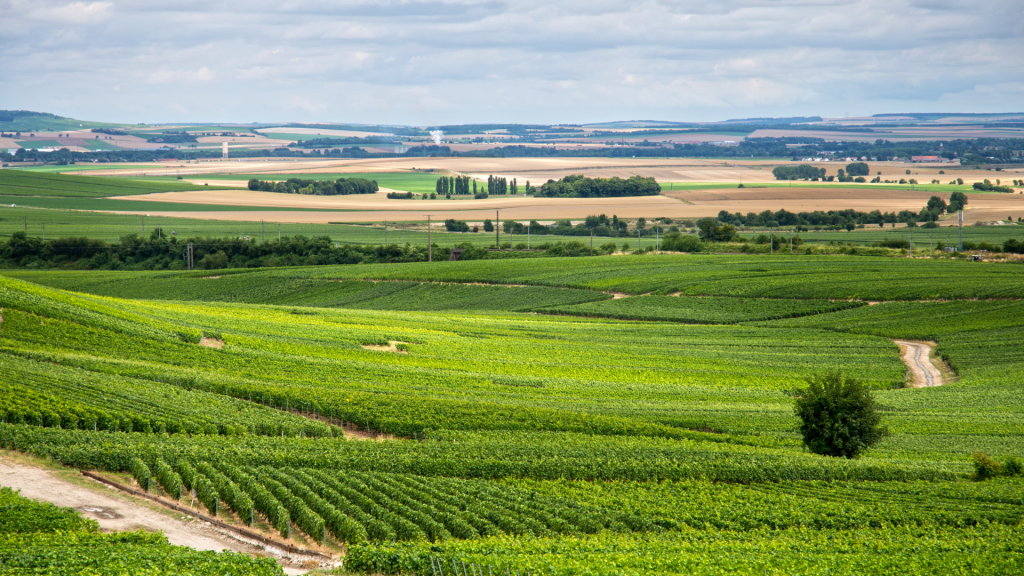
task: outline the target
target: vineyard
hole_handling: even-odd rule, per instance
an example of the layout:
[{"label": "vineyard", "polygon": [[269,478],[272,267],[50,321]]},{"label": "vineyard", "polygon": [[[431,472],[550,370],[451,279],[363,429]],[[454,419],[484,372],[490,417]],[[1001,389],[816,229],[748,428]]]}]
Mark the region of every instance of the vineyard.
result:
[{"label": "vineyard", "polygon": [[[13,272],[0,277],[0,455],[8,451],[88,470],[223,521],[341,557],[348,572],[433,575],[438,566],[519,574],[1016,573],[1023,569],[1024,480],[1010,463],[1024,455],[1024,268],[1015,265],[843,257],[647,256],[238,270],[223,273]],[[177,550],[158,535],[103,535],[72,512],[21,503],[0,492],[0,548],[29,550],[3,569],[55,567],[49,552],[64,537],[71,563],[151,566],[169,573],[190,560],[203,573],[278,573],[274,562]],[[807,377],[831,368],[857,376],[871,388],[891,434],[865,455],[851,460],[813,455],[802,446],[792,399]],[[895,339],[931,341],[949,380],[941,387],[912,389]],[[985,482],[973,480],[975,451],[1004,463],[1006,472]]]},{"label": "vineyard", "polygon": [[164,535],[141,531],[110,534],[100,533],[95,521],[85,519],[74,510],[26,499],[7,488],[0,488],[0,572],[7,574],[154,574],[185,573],[199,575],[280,575],[281,571],[273,560],[251,558],[242,554],[203,552],[168,544]]}]

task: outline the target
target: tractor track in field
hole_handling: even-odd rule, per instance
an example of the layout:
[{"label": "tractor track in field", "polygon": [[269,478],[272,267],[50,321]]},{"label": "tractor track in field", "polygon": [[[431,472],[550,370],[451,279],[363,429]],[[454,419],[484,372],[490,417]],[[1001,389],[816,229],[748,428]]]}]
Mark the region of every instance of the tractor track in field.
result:
[{"label": "tractor track in field", "polygon": [[907,366],[912,379],[911,386],[916,388],[941,386],[946,383],[942,372],[933,364],[930,356],[932,348],[936,344],[928,342],[901,340],[893,340],[901,349],[902,354],[901,358]]}]

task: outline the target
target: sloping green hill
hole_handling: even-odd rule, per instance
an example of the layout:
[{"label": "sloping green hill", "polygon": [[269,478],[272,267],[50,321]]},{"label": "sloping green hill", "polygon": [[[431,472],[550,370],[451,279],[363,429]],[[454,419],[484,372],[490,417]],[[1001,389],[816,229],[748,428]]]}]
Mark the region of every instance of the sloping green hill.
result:
[{"label": "sloping green hill", "polygon": [[189,183],[172,181],[165,182],[132,180],[124,178],[83,176],[6,169],[0,171],[0,195],[17,196],[78,197],[100,197],[144,194],[174,191],[216,190],[228,189],[223,187],[197,186]]}]

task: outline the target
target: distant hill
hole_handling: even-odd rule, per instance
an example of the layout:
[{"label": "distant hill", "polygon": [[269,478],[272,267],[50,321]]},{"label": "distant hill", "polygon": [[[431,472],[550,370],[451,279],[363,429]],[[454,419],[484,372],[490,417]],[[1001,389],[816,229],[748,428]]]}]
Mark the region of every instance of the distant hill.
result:
[{"label": "distant hill", "polygon": [[54,114],[20,110],[0,110],[0,129],[4,132],[41,132],[86,129],[101,127],[115,127],[121,125],[79,120],[58,116]]}]

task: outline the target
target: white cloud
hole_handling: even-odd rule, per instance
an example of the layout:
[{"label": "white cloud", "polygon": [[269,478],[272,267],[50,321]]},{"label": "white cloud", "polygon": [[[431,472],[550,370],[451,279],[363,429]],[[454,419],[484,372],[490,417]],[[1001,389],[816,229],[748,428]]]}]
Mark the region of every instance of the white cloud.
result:
[{"label": "white cloud", "polygon": [[38,7],[30,11],[28,15],[30,18],[52,24],[81,25],[93,24],[104,21],[113,16],[113,2],[105,1],[103,2],[77,2],[55,6]]},{"label": "white cloud", "polygon": [[147,77],[150,83],[158,84],[176,82],[187,82],[191,83],[202,82],[207,82],[213,80],[215,75],[205,66],[195,70],[184,70],[162,69],[151,72]]},{"label": "white cloud", "polygon": [[[1024,78],[1024,25],[1019,17],[1020,0],[979,0],[969,4],[947,0],[643,0],[627,3],[615,0],[351,0],[340,3],[317,0],[125,0],[61,3],[20,0],[0,0],[4,23],[0,38],[0,85],[19,87],[5,92],[5,106],[113,121],[177,120],[250,122],[255,118],[401,123],[482,121],[571,122],[636,118],[691,120],[814,114],[823,110],[925,111],[957,104],[966,112],[1017,109]],[[182,115],[175,118],[146,118],[151,110]],[[68,85],[84,97],[66,98]],[[117,94],[105,88],[112,84],[126,88]]]}]

